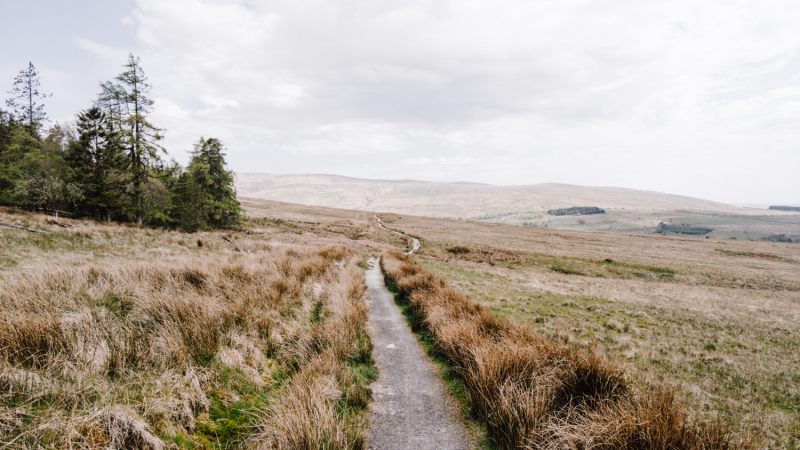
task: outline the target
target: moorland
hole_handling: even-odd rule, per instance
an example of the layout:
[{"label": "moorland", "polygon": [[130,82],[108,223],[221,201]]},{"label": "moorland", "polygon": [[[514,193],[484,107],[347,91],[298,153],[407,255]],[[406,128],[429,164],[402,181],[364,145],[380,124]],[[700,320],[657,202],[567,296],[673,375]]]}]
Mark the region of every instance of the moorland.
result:
[{"label": "moorland", "polygon": [[[416,264],[446,280],[455,289],[504,318],[527,325],[554,340],[586,347],[597,345],[623,364],[639,382],[671,387],[692,412],[694,421],[721,421],[763,436],[773,448],[792,448],[800,438],[800,369],[798,321],[800,312],[800,244],[687,236],[651,235],[564,230],[381,213],[385,226],[422,240],[422,247],[415,255]],[[336,235],[365,240],[373,233],[369,213],[281,203],[254,199],[242,199],[242,205],[254,217],[268,217],[283,224],[285,235],[298,239],[342,239]],[[411,245],[389,234],[393,245]]]},{"label": "moorland", "polygon": [[[562,229],[649,234],[657,232],[661,223],[707,228],[709,236],[718,238],[759,239],[782,235],[800,241],[800,212],[773,209],[745,208],[689,197],[639,190],[610,187],[593,187],[551,183],[517,186],[498,186],[473,183],[441,183],[411,180],[369,180],[330,175],[281,175],[237,173],[235,182],[239,196],[310,205],[368,211]],[[584,211],[604,210],[603,214],[558,215],[557,211],[571,208],[590,208]]]},{"label": "moorland", "polygon": [[[362,273],[365,258],[410,245],[408,238],[379,229],[371,212],[292,204],[239,197],[247,216],[236,230],[189,232],[62,218],[4,208],[0,221],[48,233],[0,227],[0,301],[2,356],[0,431],[8,448],[58,447],[63,448],[364,448],[368,424],[369,384],[374,378]],[[422,247],[398,273],[430,273],[481,314],[495,330],[515,330],[579,368],[590,359],[597,372],[629,392],[667,392],[675,395],[674,417],[684,421],[688,442],[708,442],[719,429],[738,438],[721,442],[749,442],[753,436],[771,448],[796,448],[800,434],[800,366],[797,323],[800,318],[800,244],[685,236],[651,235],[564,230],[380,213],[386,227],[420,239]],[[479,398],[466,396],[465,413],[475,418]],[[490,434],[498,448],[511,448],[503,433]],[[633,397],[624,401],[637,411],[650,408]],[[443,355],[445,340],[434,340],[430,351]],[[561,403],[560,410],[569,417],[572,403]],[[630,415],[629,427],[637,428],[637,414]]]}]

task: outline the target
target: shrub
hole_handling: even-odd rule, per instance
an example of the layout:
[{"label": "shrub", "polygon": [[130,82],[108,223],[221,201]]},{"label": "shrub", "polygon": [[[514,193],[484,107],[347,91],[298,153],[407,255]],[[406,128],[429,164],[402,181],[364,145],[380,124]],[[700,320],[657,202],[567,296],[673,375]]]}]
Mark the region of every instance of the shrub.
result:
[{"label": "shrub", "polygon": [[667,234],[672,233],[676,234],[695,235],[703,235],[713,232],[712,228],[701,227],[684,224],[679,224],[663,223],[663,222],[659,224],[659,228],[655,233]]},{"label": "shrub", "polygon": [[606,212],[602,209],[597,207],[572,207],[570,208],[565,208],[548,210],[547,214],[556,216],[571,215],[581,215],[602,214]]}]

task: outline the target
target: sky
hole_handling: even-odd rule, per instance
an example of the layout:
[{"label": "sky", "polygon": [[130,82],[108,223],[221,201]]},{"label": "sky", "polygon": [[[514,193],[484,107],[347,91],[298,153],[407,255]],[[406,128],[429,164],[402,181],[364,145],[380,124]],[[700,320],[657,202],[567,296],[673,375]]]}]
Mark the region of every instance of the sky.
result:
[{"label": "sky", "polygon": [[415,179],[446,182],[465,181],[510,185],[550,182],[645,189],[733,203],[799,204],[800,194],[800,2],[724,0],[667,1],[611,0],[451,0],[337,0],[114,0],[31,0],[3,3],[0,18],[0,95],[11,89],[15,75],[31,61],[40,72],[43,91],[54,94],[45,104],[52,123],[67,122],[96,99],[100,83],[119,75],[129,52],[139,57],[153,87],[154,111],[150,121],[166,130],[164,144],[171,157],[186,165],[192,145],[201,137],[220,139],[227,147],[229,168],[240,173],[325,173],[372,179]]}]

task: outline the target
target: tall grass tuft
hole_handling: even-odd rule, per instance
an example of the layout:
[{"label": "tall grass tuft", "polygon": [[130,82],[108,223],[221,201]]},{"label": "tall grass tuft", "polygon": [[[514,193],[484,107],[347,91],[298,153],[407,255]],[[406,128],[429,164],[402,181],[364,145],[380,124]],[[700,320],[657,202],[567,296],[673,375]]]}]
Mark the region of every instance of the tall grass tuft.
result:
[{"label": "tall grass tuft", "polygon": [[397,300],[408,306],[413,326],[428,333],[435,343],[435,351],[447,359],[464,384],[473,416],[485,423],[489,437],[502,449],[579,450],[593,449],[694,450],[720,450],[757,448],[748,437],[731,434],[720,424],[695,424],[670,392],[661,389],[634,385],[621,365],[608,359],[599,348],[581,348],[575,345],[565,345],[548,340],[525,326],[501,320],[490,311],[447,286],[444,280],[415,266],[410,257],[397,251],[389,251],[382,254],[381,265],[389,286],[397,290]]},{"label": "tall grass tuft", "polygon": [[[363,389],[354,382],[350,361],[364,360],[370,354],[362,273],[356,266],[362,257],[344,247],[276,246],[250,239],[237,240],[238,252],[218,251],[216,240],[210,238],[190,256],[172,257],[166,249],[163,257],[144,262],[119,259],[109,262],[57,267],[42,261],[41,265],[0,279],[0,446],[3,450],[38,448],[148,448],[258,448],[299,448],[363,448],[364,442],[359,412],[365,406]],[[345,403],[358,392],[362,394],[358,408],[349,408]],[[314,304],[322,305],[318,320],[312,320],[311,311]],[[309,433],[307,441],[289,441]],[[271,428],[276,417],[282,428]],[[313,436],[325,436],[327,444]]]}]

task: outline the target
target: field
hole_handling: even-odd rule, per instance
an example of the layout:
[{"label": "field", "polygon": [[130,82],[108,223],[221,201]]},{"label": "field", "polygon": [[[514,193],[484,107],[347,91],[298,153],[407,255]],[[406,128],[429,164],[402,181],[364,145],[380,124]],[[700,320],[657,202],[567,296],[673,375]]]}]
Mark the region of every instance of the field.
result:
[{"label": "field", "polygon": [[609,210],[604,214],[577,216],[553,216],[542,213],[514,214],[481,218],[480,222],[499,223],[580,231],[596,231],[624,233],[652,234],[658,229],[659,223],[685,224],[691,226],[699,226],[713,229],[708,235],[712,238],[746,240],[757,240],[773,235],[786,235],[796,241],[800,241],[800,213],[775,215],[765,210],[748,209],[746,214],[734,211],[721,212],[674,210],[651,210],[616,209]]},{"label": "field", "polygon": [[700,420],[723,420],[759,432],[775,448],[796,448],[800,434],[800,332],[800,245],[736,240],[571,231],[386,215],[382,216],[386,226],[424,239],[418,263],[502,316],[529,325],[554,339],[589,346],[597,342],[626,364],[640,382],[671,385]]},{"label": "field", "polygon": [[[370,381],[375,377],[366,320],[361,254],[350,247],[339,245],[296,244],[269,238],[269,231],[281,233],[279,224],[246,223],[241,231],[188,234],[170,231],[65,219],[58,226],[42,215],[3,209],[0,222],[44,230],[47,234],[0,228],[0,441],[3,449],[54,448],[189,448],[363,448]],[[361,241],[363,248],[381,244]]]},{"label": "field", "polygon": [[[249,219],[239,231],[191,233],[64,219],[56,226],[43,215],[0,210],[0,221],[50,231],[44,235],[0,227],[0,396],[0,439],[10,448],[84,448],[137,446],[148,448],[306,448],[363,446],[369,383],[374,377],[366,329],[361,268],[365,257],[408,246],[406,238],[378,229],[372,212],[341,210],[242,198]],[[797,449],[800,432],[800,245],[712,238],[591,232],[381,214],[385,226],[419,238],[423,244],[413,263],[442,277],[452,288],[501,317],[546,336],[551,343],[607,353],[610,362],[624,368],[636,385],[672,388],[695,423],[729,423],[735,431],[759,435],[772,448]]]},{"label": "field", "polygon": [[[548,183],[523,186],[497,186],[472,183],[440,183],[409,180],[370,180],[328,175],[278,175],[241,173],[236,175],[236,185],[240,195],[250,197],[315,206],[345,208],[353,210],[400,214],[574,230],[653,234],[662,222],[708,227],[713,229],[709,237],[756,240],[772,235],[785,235],[800,241],[800,213],[740,207],[694,198],[649,191],[609,187],[595,187]],[[580,216],[555,216],[546,214],[550,209],[593,206],[603,208],[606,213]]]},{"label": "field", "polygon": [[[452,286],[503,317],[529,325],[554,339],[585,345],[600,344],[612,357],[621,359],[638,381],[673,386],[680,399],[688,404],[698,420],[720,420],[760,434],[774,448],[796,448],[800,443],[800,272],[800,244],[694,237],[631,234],[550,229],[389,214],[381,214],[385,226],[422,239],[422,248],[415,258],[419,265],[446,279]],[[348,233],[365,233],[365,238],[380,239],[369,226],[370,213],[252,200],[244,202],[248,210],[290,221],[305,234],[324,235],[335,223]],[[408,244],[395,239],[393,246]]]}]

